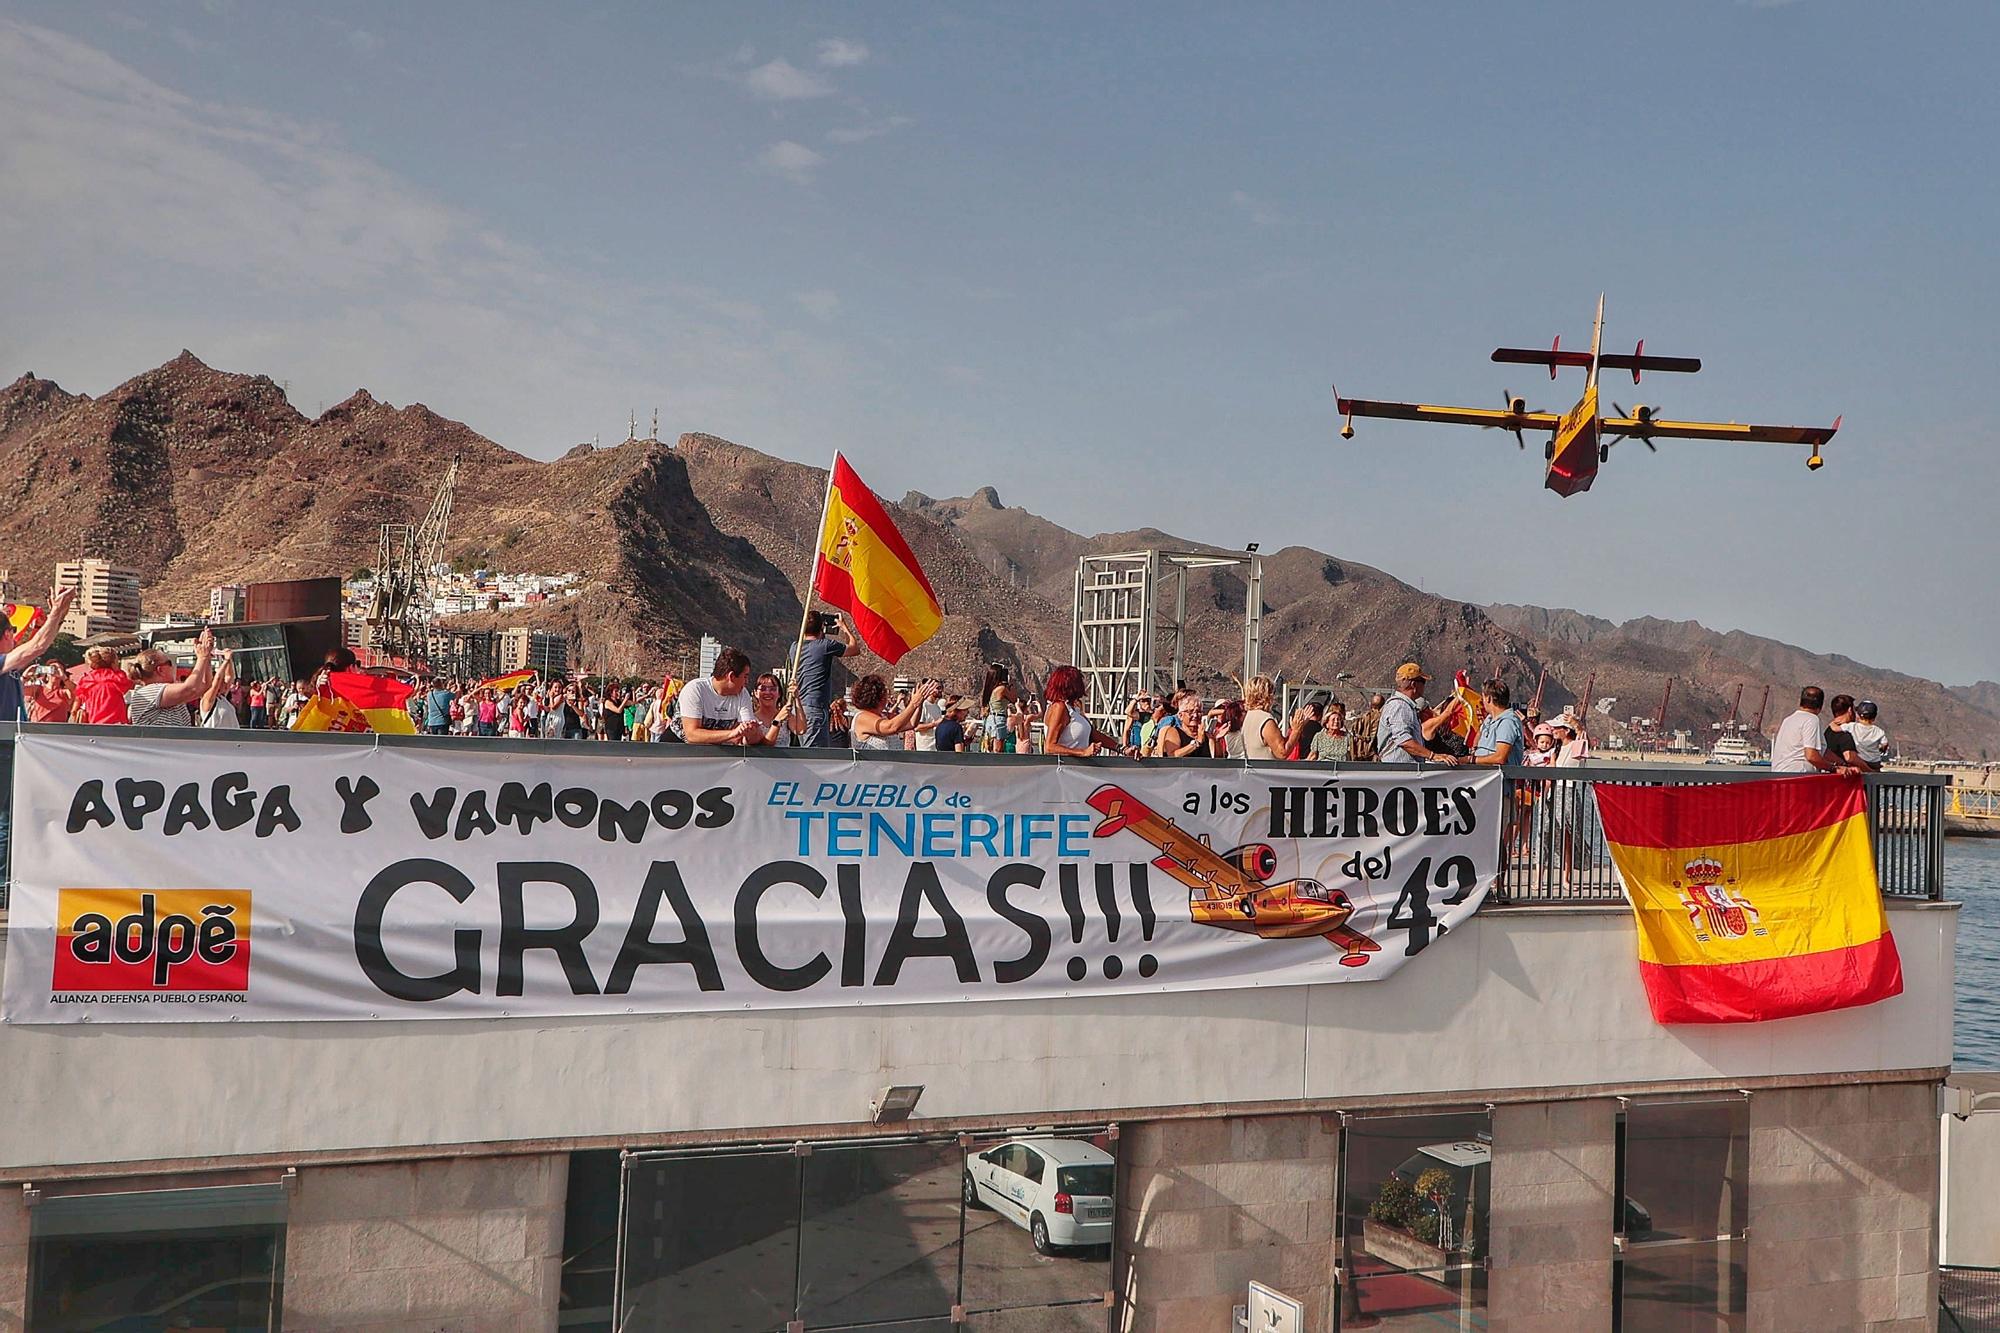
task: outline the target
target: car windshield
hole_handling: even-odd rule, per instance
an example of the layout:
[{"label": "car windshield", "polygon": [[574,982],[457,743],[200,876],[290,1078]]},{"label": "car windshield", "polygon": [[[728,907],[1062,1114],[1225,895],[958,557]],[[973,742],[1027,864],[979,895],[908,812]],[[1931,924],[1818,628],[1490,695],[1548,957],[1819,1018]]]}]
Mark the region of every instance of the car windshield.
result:
[{"label": "car windshield", "polygon": [[1110,1196],[1113,1191],[1113,1168],[1108,1164],[1069,1166],[1061,1168],[1058,1175],[1058,1188],[1060,1192],[1085,1196]]}]

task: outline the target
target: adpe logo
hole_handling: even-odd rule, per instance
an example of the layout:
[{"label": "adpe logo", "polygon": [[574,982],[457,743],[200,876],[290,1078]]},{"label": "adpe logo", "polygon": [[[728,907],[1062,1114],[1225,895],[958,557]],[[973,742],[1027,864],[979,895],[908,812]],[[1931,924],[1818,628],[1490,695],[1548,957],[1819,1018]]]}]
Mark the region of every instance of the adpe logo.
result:
[{"label": "adpe logo", "polygon": [[250,960],[251,893],[247,890],[62,889],[59,894],[57,944],[52,977],[53,991],[247,991]]}]

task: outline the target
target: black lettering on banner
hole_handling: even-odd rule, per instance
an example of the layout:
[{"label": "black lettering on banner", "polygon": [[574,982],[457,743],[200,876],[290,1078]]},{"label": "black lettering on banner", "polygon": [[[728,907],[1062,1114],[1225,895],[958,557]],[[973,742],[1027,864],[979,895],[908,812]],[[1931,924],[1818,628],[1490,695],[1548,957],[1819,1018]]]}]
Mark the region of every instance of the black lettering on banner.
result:
[{"label": "black lettering on banner", "polygon": [[719,787],[703,791],[696,800],[701,813],[695,822],[697,827],[710,828],[725,826],[733,819],[734,812],[731,800],[731,788]]},{"label": "black lettering on banner", "polygon": [[1418,801],[1414,791],[1407,787],[1391,787],[1382,799],[1382,817],[1384,826],[1395,836],[1406,837],[1414,833],[1418,825]]},{"label": "black lettering on banner", "polygon": [[1476,869],[1468,857],[1452,856],[1437,865],[1434,874],[1432,857],[1421,858],[1405,882],[1385,923],[1391,928],[1409,932],[1405,956],[1415,956],[1450,928],[1437,919],[1430,909],[1430,890],[1450,888],[1454,891],[1440,901],[1451,907],[1463,902],[1477,883]]},{"label": "black lettering on banner", "polygon": [[469,792],[459,807],[453,834],[454,841],[466,841],[474,832],[489,834],[497,830],[497,824],[488,810],[485,790],[476,788]]},{"label": "black lettering on banner", "polygon": [[1276,839],[1304,837],[1306,800],[1306,788],[1292,786],[1279,786],[1271,789],[1271,804],[1267,836]]},{"label": "black lettering on banner", "polygon": [[102,779],[90,779],[80,784],[73,796],[65,827],[68,834],[76,834],[88,826],[112,827],[116,820],[104,793],[104,785]]},{"label": "black lettering on banner", "polygon": [[843,988],[865,986],[866,956],[866,923],[861,894],[860,867],[854,863],[838,863],[836,867],[837,895],[843,918],[843,940],[840,983]]},{"label": "black lettering on banner", "polygon": [[481,933],[474,928],[453,931],[454,965],[450,971],[431,977],[413,977],[400,971],[389,961],[382,940],[383,921],[390,900],[401,890],[413,884],[428,883],[438,886],[459,903],[465,903],[475,891],[471,880],[455,867],[430,858],[409,858],[390,865],[375,875],[358,898],[354,928],[354,943],[358,962],[364,974],[384,994],[400,1000],[420,1002],[441,999],[462,991],[479,993]]},{"label": "black lettering on banner", "polygon": [[[557,956],[573,996],[600,993],[582,945],[599,923],[599,899],[592,880],[580,869],[563,862],[502,862],[497,866],[501,921],[495,996],[519,996],[523,994],[523,957],[530,950],[549,950]],[[527,927],[524,886],[531,883],[556,884],[569,891],[574,909],[571,921],[560,927]]]},{"label": "black lettering on banner", "polygon": [[380,791],[379,785],[369,776],[363,775],[357,780],[351,780],[344,774],[335,779],[335,789],[343,804],[340,826],[342,834],[352,834],[365,831],[372,826],[372,818],[365,807]]},{"label": "black lettering on banner", "polygon": [[[949,902],[933,862],[917,861],[910,866],[898,913],[873,984],[877,986],[895,986],[903,963],[911,957],[941,957],[953,959],[958,982],[973,985],[981,979],[963,918]],[[939,919],[943,929],[940,935],[919,936],[915,933],[921,906],[927,902]]]},{"label": "black lettering on banner", "polygon": [[87,913],[78,917],[73,924],[69,947],[73,956],[84,963],[107,963],[113,959],[113,932],[111,920],[102,913]]},{"label": "black lettering on banner", "polygon": [[156,924],[155,895],[142,892],[139,910],[119,919],[114,928],[113,947],[118,960],[129,964],[145,960],[153,952]]},{"label": "black lettering on banner", "polygon": [[554,803],[557,820],[572,829],[584,829],[594,822],[599,799],[595,791],[582,787],[565,788],[556,795]]},{"label": "black lettering on banner", "polygon": [[168,804],[162,828],[163,835],[172,836],[191,826],[199,830],[206,830],[212,822],[203,807],[198,784],[189,781],[177,787]]},{"label": "black lettering on banner", "polygon": [[165,987],[172,967],[187,961],[195,956],[197,941],[196,923],[187,916],[176,913],[168,915],[160,921],[157,932],[157,946],[152,957],[153,983],[156,987]]},{"label": "black lettering on banner", "polygon": [[779,884],[794,884],[807,890],[815,899],[823,895],[827,881],[812,865],[796,861],[778,861],[758,867],[744,881],[735,901],[734,924],[735,941],[740,963],[753,982],[766,989],[783,992],[801,991],[817,983],[831,970],[832,964],[823,951],[797,967],[782,967],[771,962],[764,951],[758,933],[757,912],[764,894]]},{"label": "black lettering on banner", "polygon": [[211,789],[211,798],[216,826],[222,831],[231,831],[248,823],[255,816],[256,804],[251,793],[247,772],[234,771],[216,777]]},{"label": "black lettering on banner", "polygon": [[229,960],[236,952],[237,928],[229,918],[235,910],[233,906],[226,904],[210,904],[203,907],[197,938],[196,952],[203,961],[210,964],[220,964]]},{"label": "black lettering on banner", "polygon": [[1447,826],[1446,820],[1451,804],[1451,792],[1444,787],[1427,786],[1422,789],[1422,797],[1424,805],[1424,831],[1427,836],[1448,836],[1459,831],[1453,826]]},{"label": "black lettering on banner", "polygon": [[441,787],[428,800],[420,793],[413,793],[410,799],[413,813],[419,828],[426,838],[433,840],[443,837],[448,832],[449,816],[457,797],[457,789],[453,787]]},{"label": "black lettering on banner", "polygon": [[126,827],[134,831],[140,830],[145,816],[161,807],[165,801],[166,794],[164,785],[158,781],[126,778],[117,779],[114,788]]},{"label": "black lettering on banner", "polygon": [[297,832],[301,826],[301,820],[290,804],[290,785],[280,785],[272,789],[266,796],[259,812],[255,835],[259,838],[267,837],[280,826],[291,832]]},{"label": "black lettering on banner", "polygon": [[669,789],[657,792],[652,799],[651,808],[654,819],[664,828],[671,831],[684,827],[692,817],[694,810],[694,798],[685,790]]},{"label": "black lettering on banner", "polygon": [[[686,889],[675,862],[654,861],[642,887],[630,926],[604,987],[605,995],[627,994],[639,967],[654,964],[685,964],[691,967],[701,991],[719,991],[725,989],[706,928]],[[661,902],[668,904],[681,925],[681,941],[654,941],[651,936]]]},{"label": "black lettering on banner", "polygon": [[1310,835],[1317,838],[1331,837],[1337,834],[1335,811],[1339,800],[1337,785],[1330,781],[1310,789],[1311,816]]},{"label": "black lettering on banner", "polygon": [[642,840],[651,820],[651,811],[648,802],[640,801],[624,804],[607,798],[601,801],[598,813],[598,835],[605,842],[615,842],[621,832],[628,842],[636,844]]},{"label": "black lettering on banner", "polygon": [[497,819],[501,824],[513,822],[522,834],[530,833],[536,821],[548,822],[553,819],[553,789],[549,782],[540,783],[530,792],[521,783],[509,781],[502,784],[496,803]]},{"label": "black lettering on banner", "polygon": [[1363,785],[1353,785],[1342,788],[1342,837],[1349,840],[1360,839],[1374,839],[1379,837],[1379,825],[1375,814],[1380,798],[1374,788]]},{"label": "black lettering on banner", "polygon": [[1031,978],[1048,960],[1054,935],[1048,921],[1041,915],[1014,905],[1007,897],[1007,890],[1016,886],[1040,889],[1045,877],[1043,869],[1037,865],[1014,863],[998,867],[990,877],[987,888],[988,903],[993,912],[1021,930],[1028,938],[1027,950],[1019,958],[996,960],[993,968],[995,982],[1011,984]]},{"label": "black lettering on banner", "polygon": [[1476,809],[1474,801],[1474,789],[1468,786],[1460,786],[1452,789],[1452,799],[1460,817],[1460,825],[1457,832],[1461,834],[1470,834],[1475,831],[1477,823]]}]

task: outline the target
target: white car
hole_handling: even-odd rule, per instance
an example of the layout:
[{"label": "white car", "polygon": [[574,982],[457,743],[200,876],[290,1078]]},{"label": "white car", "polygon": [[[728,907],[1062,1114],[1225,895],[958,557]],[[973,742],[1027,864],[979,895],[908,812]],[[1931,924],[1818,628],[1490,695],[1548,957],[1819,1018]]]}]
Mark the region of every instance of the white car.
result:
[{"label": "white car", "polygon": [[1114,1238],[1114,1157],[1091,1143],[1080,1140],[1036,1137],[1010,1140],[966,1157],[963,1190],[967,1208],[989,1208],[1029,1231],[1036,1252],[1046,1255],[1063,1248],[1110,1245]]}]

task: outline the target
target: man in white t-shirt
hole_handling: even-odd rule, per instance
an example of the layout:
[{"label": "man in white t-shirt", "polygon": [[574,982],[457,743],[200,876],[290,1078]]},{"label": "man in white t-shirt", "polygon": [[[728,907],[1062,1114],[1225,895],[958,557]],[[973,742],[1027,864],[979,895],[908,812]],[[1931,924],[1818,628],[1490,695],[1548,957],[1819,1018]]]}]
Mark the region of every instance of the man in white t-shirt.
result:
[{"label": "man in white t-shirt", "polygon": [[709,678],[690,680],[679,696],[679,714],[682,739],[689,744],[752,745],[764,743],[766,731],[755,720],[753,698],[747,688],[751,669],[747,656],[739,649],[725,648],[717,655]]},{"label": "man in white t-shirt", "polygon": [[1827,751],[1824,725],[1820,717],[1826,699],[1819,686],[1807,686],[1801,691],[1799,707],[1781,722],[1773,742],[1771,767],[1774,773],[1805,773],[1838,771],[1839,764]]},{"label": "man in white t-shirt", "polygon": [[916,721],[912,729],[914,733],[914,748],[918,751],[933,752],[937,750],[936,730],[945,717],[945,707],[936,697],[924,699],[920,704]]}]

